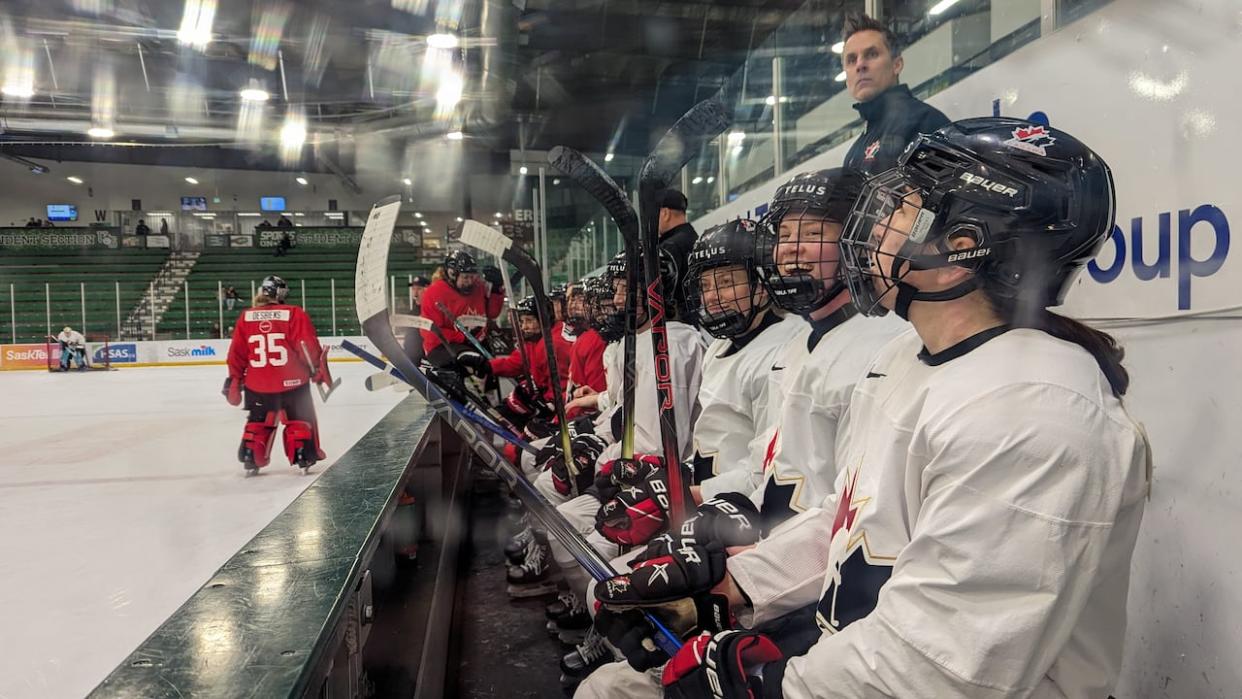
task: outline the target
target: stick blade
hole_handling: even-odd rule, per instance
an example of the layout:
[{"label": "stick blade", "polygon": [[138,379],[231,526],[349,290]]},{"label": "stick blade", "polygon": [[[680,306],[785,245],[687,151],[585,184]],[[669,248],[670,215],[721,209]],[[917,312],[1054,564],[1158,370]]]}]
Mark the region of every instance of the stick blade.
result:
[{"label": "stick blade", "polygon": [[717,96],[698,103],[682,116],[660,140],[643,166],[640,176],[640,186],[660,188],[666,187],[703,144],[722,133],[732,122],[732,112]]},{"label": "stick blade", "polygon": [[415,328],[417,329],[431,331],[433,326],[430,320],[422,316],[401,314],[392,316],[391,323],[394,327]]},{"label": "stick blade", "polygon": [[504,253],[513,246],[513,241],[500,231],[474,220],[467,220],[462,225],[460,239],[463,244],[473,247],[498,257],[503,257]]},{"label": "stick blade", "polygon": [[599,165],[575,149],[563,146],[555,146],[548,154],[549,163],[558,169],[600,202],[625,235],[632,231],[637,235],[638,227],[638,218],[624,191]]},{"label": "stick blade", "polygon": [[387,271],[389,247],[401,204],[399,197],[390,197],[376,203],[370,212],[360,244],[355,277],[355,308],[360,323],[379,314],[387,314],[388,303],[387,292]]}]

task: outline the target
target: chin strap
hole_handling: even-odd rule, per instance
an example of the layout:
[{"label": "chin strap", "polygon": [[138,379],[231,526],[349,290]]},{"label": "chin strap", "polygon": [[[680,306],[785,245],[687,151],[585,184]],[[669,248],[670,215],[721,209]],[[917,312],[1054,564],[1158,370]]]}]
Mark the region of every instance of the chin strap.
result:
[{"label": "chin strap", "polygon": [[953,300],[962,297],[978,288],[977,278],[973,277],[946,290],[935,292],[924,292],[909,284],[902,282],[896,284],[898,291],[894,311],[903,320],[909,321],[908,315],[910,306],[913,301],[922,301],[935,302]]}]

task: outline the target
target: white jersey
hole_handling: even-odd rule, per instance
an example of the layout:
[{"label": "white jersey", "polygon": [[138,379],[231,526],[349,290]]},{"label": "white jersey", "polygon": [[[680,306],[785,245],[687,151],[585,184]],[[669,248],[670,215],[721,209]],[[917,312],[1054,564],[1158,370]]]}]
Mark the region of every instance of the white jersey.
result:
[{"label": "white jersey", "polygon": [[[705,346],[701,334],[692,326],[676,321],[668,321],[666,326],[680,458],[688,462],[693,452],[692,426],[697,419],[699,411],[699,395]],[[654,352],[650,330],[637,334],[635,369],[635,417],[634,452],[662,456],[660,417],[654,366]],[[608,380],[607,399],[600,400],[602,414],[597,424],[606,425],[611,423],[612,416],[621,406],[623,392],[622,341],[609,346],[604,355],[605,369]],[[621,444],[619,440],[606,449],[600,459],[600,463],[620,456]],[[617,351],[608,354],[614,345]]]},{"label": "white jersey", "polygon": [[70,347],[84,347],[86,343],[85,337],[80,333],[73,330],[60,332],[56,339],[60,342],[65,344]]},{"label": "white jersey", "polygon": [[701,494],[704,500],[723,492],[737,492],[748,496],[757,489],[762,479],[762,466],[766,443],[762,437],[768,433],[780,411],[771,409],[768,396],[774,367],[788,344],[809,327],[799,316],[790,316],[782,320],[773,313],[764,320],[760,330],[739,348],[732,339],[716,339],[709,347],[705,356],[699,398],[701,411],[694,428],[694,462],[696,481],[700,481]]},{"label": "white jersey", "polygon": [[[785,364],[780,390],[782,401],[779,422],[765,449],[763,485],[753,496],[763,512],[765,524],[779,523],[796,513],[816,506],[830,493],[837,474],[836,450],[838,427],[854,386],[885,344],[910,326],[891,314],[877,319],[855,315],[834,325],[831,318],[813,324],[808,340],[789,347],[783,360]],[[807,345],[825,325],[831,326],[808,353]]]},{"label": "white jersey", "polygon": [[789,660],[782,682],[783,697],[878,696],[1097,698],[1107,696],[1118,676],[1125,627],[1130,561],[1150,483],[1150,449],[1141,427],[1131,420],[1092,357],[1080,347],[1033,329],[982,333],[936,356],[920,356],[921,341],[912,331],[884,349],[854,393],[837,457],[842,466],[834,494],[818,509],[799,515],[751,550],[730,558],[728,569],[755,605],[744,621],[753,625],[815,602],[823,635],[807,654]]}]

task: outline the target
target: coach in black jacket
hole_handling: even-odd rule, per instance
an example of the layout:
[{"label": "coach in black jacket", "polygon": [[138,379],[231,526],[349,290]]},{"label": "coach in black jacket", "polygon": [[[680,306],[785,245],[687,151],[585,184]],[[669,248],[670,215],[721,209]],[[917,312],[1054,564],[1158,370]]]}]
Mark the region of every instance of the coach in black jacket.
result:
[{"label": "coach in black jacket", "polygon": [[871,175],[893,168],[899,156],[918,133],[930,133],[949,123],[949,119],[941,112],[914,97],[907,86],[898,82],[904,62],[896,37],[884,24],[865,15],[846,20],[842,60],[846,73],[847,88],[858,103],[854,105],[865,121],[866,128],[849,150],[843,165],[863,170]]}]

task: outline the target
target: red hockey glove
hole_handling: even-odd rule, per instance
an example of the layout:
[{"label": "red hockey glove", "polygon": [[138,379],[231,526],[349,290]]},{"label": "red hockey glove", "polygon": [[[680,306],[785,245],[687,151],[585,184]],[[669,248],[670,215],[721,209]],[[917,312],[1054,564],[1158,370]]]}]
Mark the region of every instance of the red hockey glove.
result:
[{"label": "red hockey glove", "polygon": [[242,402],[242,380],[239,378],[236,379],[230,376],[226,380],[221,392],[226,398],[229,404],[233,406],[240,406]]},{"label": "red hockey glove", "polygon": [[[667,529],[669,505],[668,474],[662,459],[655,455],[636,455],[633,461],[617,461],[611,468],[611,480],[618,488],[614,496],[604,502],[596,515],[596,529],[609,540],[619,544],[632,546],[644,544]],[[691,501],[689,488],[690,474],[683,466],[683,497]]]},{"label": "red hockey glove", "polygon": [[661,679],[667,699],[687,699],[703,697],[716,697],[722,699],[757,699],[781,696],[781,684],[787,660],[774,642],[764,634],[745,631],[726,630],[715,634],[704,633],[685,644],[664,669]]}]

